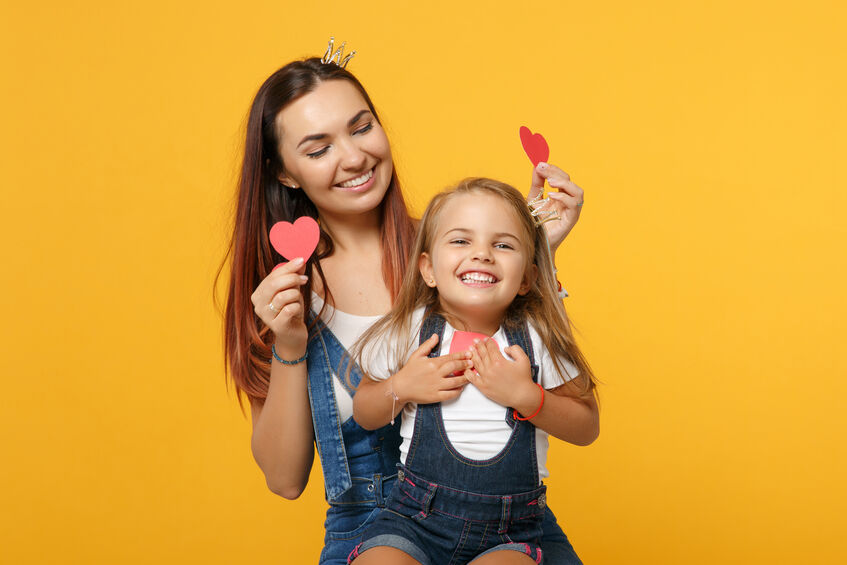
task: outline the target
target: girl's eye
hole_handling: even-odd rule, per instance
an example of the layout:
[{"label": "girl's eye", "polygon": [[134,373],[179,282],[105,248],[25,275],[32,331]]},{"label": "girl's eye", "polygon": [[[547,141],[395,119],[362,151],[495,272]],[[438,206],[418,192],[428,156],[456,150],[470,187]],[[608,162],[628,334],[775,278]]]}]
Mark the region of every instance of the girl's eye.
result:
[{"label": "girl's eye", "polygon": [[454,239],[449,242],[452,244],[463,245],[468,243],[467,240],[463,239]]},{"label": "girl's eye", "polygon": [[307,156],[314,159],[318,158],[322,156],[328,151],[329,147],[327,145],[327,147],[311,153],[307,153]]},{"label": "girl's eye", "polygon": [[508,250],[514,249],[510,244],[504,243],[498,243],[494,245],[496,246],[495,247],[499,249],[510,249]]},{"label": "girl's eye", "polygon": [[370,122],[358,130],[354,131],[354,135],[357,134],[362,134],[366,133],[372,129],[373,127],[373,122]]}]

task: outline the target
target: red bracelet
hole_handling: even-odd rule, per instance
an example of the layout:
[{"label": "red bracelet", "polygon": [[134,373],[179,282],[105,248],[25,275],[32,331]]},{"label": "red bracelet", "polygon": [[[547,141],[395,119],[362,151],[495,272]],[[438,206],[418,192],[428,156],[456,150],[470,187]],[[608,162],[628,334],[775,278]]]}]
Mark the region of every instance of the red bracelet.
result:
[{"label": "red bracelet", "polygon": [[527,417],[523,417],[519,416],[517,410],[513,408],[513,416],[516,420],[525,421],[529,420],[538,415],[544,404],[545,391],[541,384],[535,383],[541,390],[542,394],[541,401],[538,407],[535,412],[531,415]]}]

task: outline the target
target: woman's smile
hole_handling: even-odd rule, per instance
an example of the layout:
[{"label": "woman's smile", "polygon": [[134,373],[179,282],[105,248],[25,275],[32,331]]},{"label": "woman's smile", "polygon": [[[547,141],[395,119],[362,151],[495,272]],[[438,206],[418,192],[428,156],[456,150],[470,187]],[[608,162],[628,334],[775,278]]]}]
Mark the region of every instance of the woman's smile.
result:
[{"label": "woman's smile", "polygon": [[374,184],[374,168],[372,168],[363,174],[349,180],[334,185],[334,188],[344,191],[357,192],[362,192],[369,189]]}]

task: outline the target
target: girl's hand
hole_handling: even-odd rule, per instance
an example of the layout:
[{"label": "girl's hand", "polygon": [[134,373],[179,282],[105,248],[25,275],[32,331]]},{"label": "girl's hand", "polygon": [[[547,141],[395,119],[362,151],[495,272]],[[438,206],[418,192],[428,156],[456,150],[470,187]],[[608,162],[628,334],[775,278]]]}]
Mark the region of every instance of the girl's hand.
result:
[{"label": "girl's hand", "polygon": [[393,391],[397,396],[400,403],[414,402],[422,404],[439,402],[458,397],[468,381],[465,375],[453,376],[455,372],[462,372],[471,367],[470,352],[466,351],[457,352],[434,358],[426,357],[438,342],[438,336],[434,334],[414,351],[402,369],[391,378]]},{"label": "girl's hand", "polygon": [[296,359],[304,354],[306,347],[308,333],[304,320],[304,302],[300,287],[309,279],[302,273],[304,265],[303,258],[298,258],[272,271],[259,285],[251,297],[256,315],[268,326],[275,336],[275,344],[279,354],[284,358]]},{"label": "girl's hand", "polygon": [[571,181],[568,174],[555,166],[541,162],[533,169],[531,185],[528,197],[528,202],[543,192],[545,179],[551,188],[557,188],[558,192],[547,192],[550,202],[542,209],[555,211],[560,219],[548,221],[544,224],[552,251],[554,252],[566,237],[578,221],[584,199],[584,193],[582,189]]},{"label": "girl's hand", "polygon": [[472,351],[473,370],[468,370],[465,374],[471,383],[477,387],[486,397],[503,406],[515,408],[538,405],[540,392],[532,380],[530,361],[520,346],[514,345],[504,349],[515,361],[510,361],[503,356],[496,341],[489,339],[476,341]]}]

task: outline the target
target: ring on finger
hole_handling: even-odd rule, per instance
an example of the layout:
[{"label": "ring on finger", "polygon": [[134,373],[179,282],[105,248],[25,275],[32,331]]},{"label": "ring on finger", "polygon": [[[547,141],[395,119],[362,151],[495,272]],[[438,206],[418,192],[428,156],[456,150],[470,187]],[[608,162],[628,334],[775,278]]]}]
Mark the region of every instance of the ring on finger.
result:
[{"label": "ring on finger", "polygon": [[272,312],[277,313],[280,311],[274,306],[273,302],[269,302],[268,307]]}]

